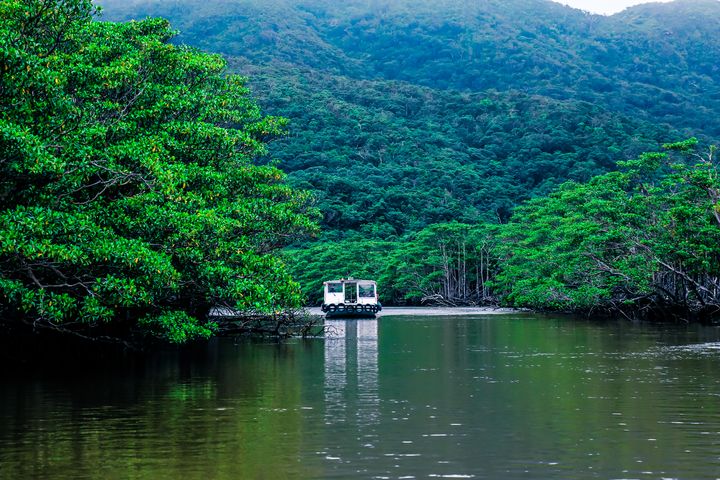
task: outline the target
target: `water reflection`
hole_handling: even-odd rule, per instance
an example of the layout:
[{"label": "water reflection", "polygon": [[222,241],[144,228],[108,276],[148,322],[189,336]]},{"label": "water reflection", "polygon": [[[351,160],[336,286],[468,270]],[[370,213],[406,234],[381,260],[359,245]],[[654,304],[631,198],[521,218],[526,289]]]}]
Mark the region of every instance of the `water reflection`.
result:
[{"label": "water reflection", "polygon": [[324,386],[325,396],[326,424],[348,421],[348,415],[360,418],[362,423],[371,423],[378,418],[378,321],[374,319],[348,320],[343,319],[326,319],[325,358],[325,379]]},{"label": "water reflection", "polygon": [[68,373],[60,379],[46,375],[0,378],[0,478],[86,479],[125,478],[135,479],[416,478],[560,479],[575,478],[716,478],[720,467],[720,329],[709,327],[661,327],[526,316],[488,317],[415,317],[328,321],[329,335],[325,338],[284,342],[218,340],[193,350],[165,352],[133,365],[119,363],[112,369]]}]

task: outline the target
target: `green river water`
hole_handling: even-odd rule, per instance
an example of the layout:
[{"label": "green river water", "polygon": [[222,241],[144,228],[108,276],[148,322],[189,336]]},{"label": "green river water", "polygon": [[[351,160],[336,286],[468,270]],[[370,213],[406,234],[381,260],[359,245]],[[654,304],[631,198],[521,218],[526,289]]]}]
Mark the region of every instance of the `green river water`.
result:
[{"label": "green river water", "polygon": [[39,373],[0,376],[0,479],[245,479],[326,478],[411,479],[444,478],[527,479],[609,479],[720,479],[720,331],[717,327],[640,325],[515,314],[509,315],[449,317],[383,317],[377,320],[334,320],[329,327],[333,336],[282,343],[219,339],[191,351],[172,351],[137,360],[89,369],[85,374]]}]

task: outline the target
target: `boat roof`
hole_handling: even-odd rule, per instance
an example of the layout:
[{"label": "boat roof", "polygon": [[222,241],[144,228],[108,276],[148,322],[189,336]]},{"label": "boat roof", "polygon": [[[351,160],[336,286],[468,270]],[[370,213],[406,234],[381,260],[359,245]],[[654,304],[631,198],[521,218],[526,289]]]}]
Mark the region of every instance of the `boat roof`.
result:
[{"label": "boat roof", "polygon": [[373,280],[356,279],[352,278],[342,278],[344,279],[330,280],[323,282],[323,284],[332,283],[345,283],[349,282],[358,283],[370,283],[374,284],[377,283]]}]

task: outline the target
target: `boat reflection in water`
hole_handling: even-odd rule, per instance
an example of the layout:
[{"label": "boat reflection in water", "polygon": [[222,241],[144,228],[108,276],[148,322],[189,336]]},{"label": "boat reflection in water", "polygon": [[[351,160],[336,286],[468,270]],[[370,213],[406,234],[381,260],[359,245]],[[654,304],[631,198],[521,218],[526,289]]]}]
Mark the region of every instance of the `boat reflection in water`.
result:
[{"label": "boat reflection in water", "polygon": [[378,377],[378,320],[374,319],[353,320],[349,319],[326,319],[325,352],[325,388],[326,424],[349,422],[364,424],[375,424],[379,416]]}]

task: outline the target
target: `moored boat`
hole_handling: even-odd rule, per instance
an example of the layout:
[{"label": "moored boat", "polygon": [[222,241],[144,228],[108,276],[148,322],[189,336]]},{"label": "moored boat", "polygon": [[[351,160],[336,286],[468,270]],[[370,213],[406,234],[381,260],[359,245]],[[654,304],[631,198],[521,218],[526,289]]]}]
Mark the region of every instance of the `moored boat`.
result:
[{"label": "moored boat", "polygon": [[377,285],[375,281],[369,280],[360,280],[350,278],[346,279],[333,280],[324,282],[324,302],[322,306],[322,311],[329,317],[352,317],[371,318],[375,317],[378,312],[382,310],[382,306],[378,300]]}]

